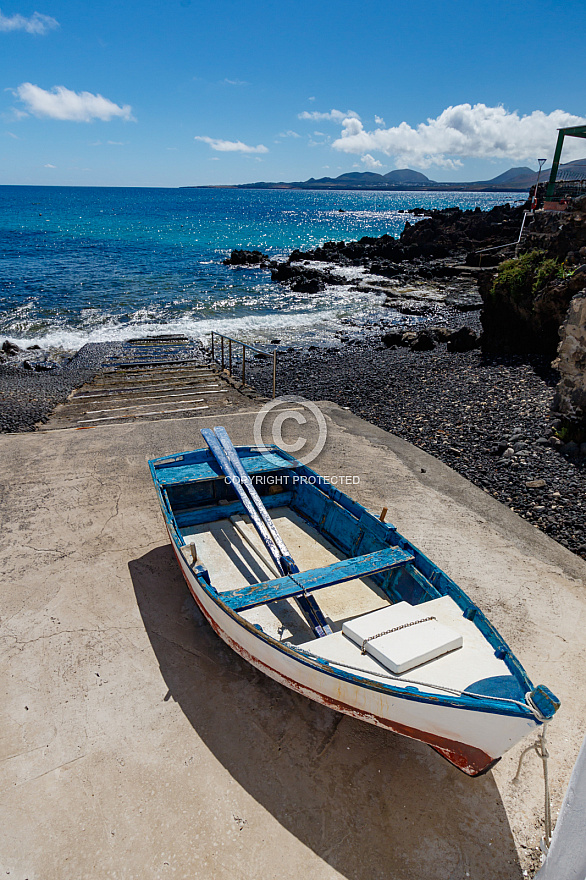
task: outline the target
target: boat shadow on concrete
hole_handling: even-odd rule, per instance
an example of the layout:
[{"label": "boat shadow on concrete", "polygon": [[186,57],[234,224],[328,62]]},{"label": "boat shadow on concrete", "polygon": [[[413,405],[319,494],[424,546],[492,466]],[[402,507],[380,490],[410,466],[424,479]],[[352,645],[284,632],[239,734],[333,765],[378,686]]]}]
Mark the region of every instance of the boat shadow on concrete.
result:
[{"label": "boat shadow on concrete", "polygon": [[427,746],[342,715],[302,697],[261,674],[226,646],[206,623],[186,587],[170,546],[161,546],[128,564],[142,618],[171,698],[177,702],[197,734],[235,780],[286,829],[348,880],[370,880],[381,877],[403,880],[466,880],[519,880],[523,877],[505,809],[491,773],[473,780],[456,770]]}]

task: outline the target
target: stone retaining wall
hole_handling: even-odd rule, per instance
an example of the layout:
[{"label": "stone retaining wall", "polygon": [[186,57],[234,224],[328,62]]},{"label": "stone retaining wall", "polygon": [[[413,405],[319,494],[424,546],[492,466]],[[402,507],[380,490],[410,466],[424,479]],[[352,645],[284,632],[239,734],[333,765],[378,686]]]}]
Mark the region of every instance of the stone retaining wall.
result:
[{"label": "stone retaining wall", "polygon": [[578,433],[583,432],[586,440],[586,292],[581,292],[571,300],[566,318],[560,329],[561,341],[558,350],[558,356],[553,365],[560,371],[561,379],[557,387],[553,408],[563,414]]}]

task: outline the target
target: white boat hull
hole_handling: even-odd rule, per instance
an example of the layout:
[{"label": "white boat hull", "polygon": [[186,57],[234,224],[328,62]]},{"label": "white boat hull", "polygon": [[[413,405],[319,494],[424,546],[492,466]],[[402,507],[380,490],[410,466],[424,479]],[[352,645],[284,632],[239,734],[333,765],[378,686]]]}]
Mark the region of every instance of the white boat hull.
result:
[{"label": "white boat hull", "polygon": [[538,726],[537,720],[525,717],[442,704],[433,691],[421,698],[371,687],[367,682],[360,684],[305,662],[303,657],[262,635],[223,607],[203,589],[169,533],[174,551],[185,579],[196,602],[215,632],[238,654],[273,679],[315,701],[340,712],[428,744],[468,775],[475,776],[485,772],[496,763],[504,752]]}]

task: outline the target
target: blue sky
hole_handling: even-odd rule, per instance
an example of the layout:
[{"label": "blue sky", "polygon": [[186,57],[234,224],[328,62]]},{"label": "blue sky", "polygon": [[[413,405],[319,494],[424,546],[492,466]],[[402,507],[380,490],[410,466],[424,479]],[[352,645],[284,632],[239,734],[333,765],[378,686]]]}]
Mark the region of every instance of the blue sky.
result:
[{"label": "blue sky", "polygon": [[[582,2],[516,2],[512,0],[412,0],[408,3],[335,0],[275,0],[268,2],[179,0],[85,4],[63,0],[24,0],[0,4],[0,184],[172,186],[276,180],[300,180],[358,170],[388,171],[409,166],[437,180],[486,180],[515,165],[537,166],[537,157],[552,157],[557,127],[586,121],[585,62],[586,5]],[[566,147],[562,161],[586,156],[586,141],[576,141]]]}]

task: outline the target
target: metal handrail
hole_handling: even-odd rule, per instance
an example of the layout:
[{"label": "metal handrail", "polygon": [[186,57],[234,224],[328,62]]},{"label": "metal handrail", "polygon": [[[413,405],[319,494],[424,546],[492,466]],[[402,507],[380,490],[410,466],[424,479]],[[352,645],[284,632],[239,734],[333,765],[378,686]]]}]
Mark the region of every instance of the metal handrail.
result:
[{"label": "metal handrail", "polygon": [[495,250],[500,250],[518,244],[520,238],[516,241],[510,242],[496,246],[493,246],[475,250],[474,253],[476,254],[480,254]]},{"label": "metal handrail", "polygon": [[[232,377],[232,343],[242,346],[242,386],[245,386],[246,352],[247,348],[258,353],[269,356],[271,353],[258,347],[234,338],[221,334],[216,331],[211,331],[211,350],[212,360],[215,360],[215,351],[214,336],[218,337],[221,341],[221,370],[225,371],[225,351],[224,340],[228,340],[228,374]],[[273,398],[276,398],[276,378],[277,348],[272,351],[273,369]]]}]

